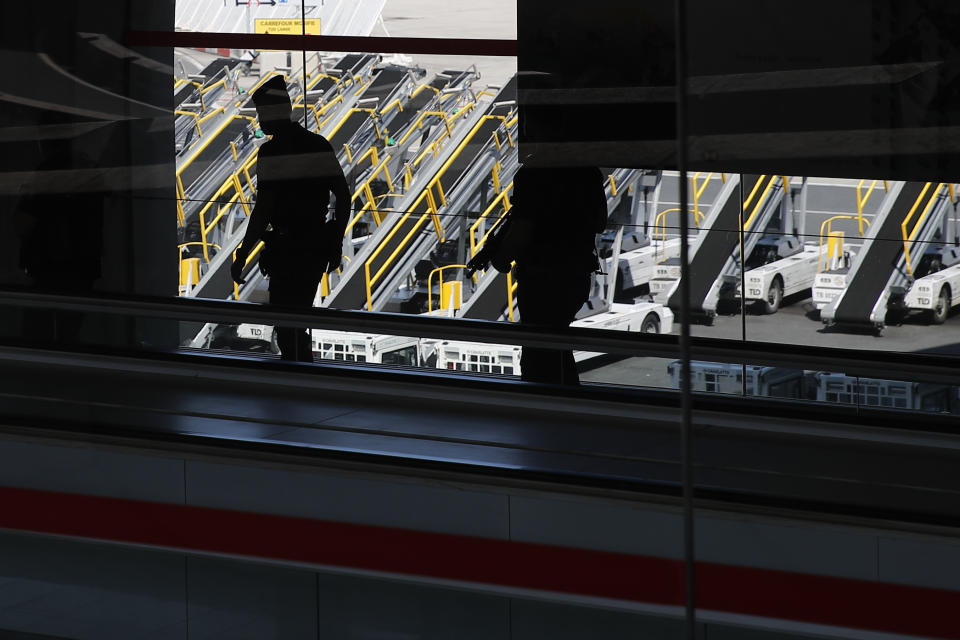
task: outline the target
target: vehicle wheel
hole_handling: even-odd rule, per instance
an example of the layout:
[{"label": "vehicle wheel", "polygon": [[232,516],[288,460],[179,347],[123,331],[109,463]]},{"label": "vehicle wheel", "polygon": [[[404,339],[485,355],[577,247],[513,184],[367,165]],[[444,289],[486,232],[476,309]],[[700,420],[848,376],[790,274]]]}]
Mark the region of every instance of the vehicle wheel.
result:
[{"label": "vehicle wheel", "polygon": [[660,321],[657,315],[653,313],[649,313],[644,319],[641,326],[641,333],[648,334],[660,334]]},{"label": "vehicle wheel", "polygon": [[944,323],[948,316],[950,308],[950,292],[947,287],[943,287],[940,292],[935,308],[931,311],[931,320],[932,324],[940,325]]},{"label": "vehicle wheel", "polygon": [[768,315],[776,313],[782,303],[783,295],[783,285],[779,277],[773,280],[767,293],[766,300],[762,301],[761,306],[763,313]]}]

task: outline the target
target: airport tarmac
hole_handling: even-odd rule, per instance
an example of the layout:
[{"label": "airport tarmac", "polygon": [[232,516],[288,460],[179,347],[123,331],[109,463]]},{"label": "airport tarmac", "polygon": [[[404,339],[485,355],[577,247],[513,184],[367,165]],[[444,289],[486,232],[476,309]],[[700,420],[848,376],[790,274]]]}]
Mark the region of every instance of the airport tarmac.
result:
[{"label": "airport tarmac", "polygon": [[[498,39],[515,40],[517,36],[516,0],[485,0],[481,3],[451,2],[444,0],[387,0],[382,14],[383,24],[388,35],[394,37],[475,39]],[[413,56],[413,62],[427,70],[431,74],[448,69],[462,69],[474,64],[481,75],[480,85],[502,85],[517,71],[517,61],[515,57],[453,56],[419,56]],[[383,35],[381,26],[376,26],[373,35]]]}]

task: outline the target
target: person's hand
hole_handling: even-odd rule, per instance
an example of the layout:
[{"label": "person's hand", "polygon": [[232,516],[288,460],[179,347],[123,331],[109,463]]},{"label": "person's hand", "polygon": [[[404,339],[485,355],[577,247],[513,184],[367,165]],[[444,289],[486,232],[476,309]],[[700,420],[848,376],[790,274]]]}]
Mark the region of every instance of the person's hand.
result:
[{"label": "person's hand", "polygon": [[483,248],[466,264],[466,275],[471,278],[475,272],[481,270],[485,270],[489,263],[489,259],[488,252]]},{"label": "person's hand", "polygon": [[231,276],[234,282],[238,284],[245,284],[245,279],[241,276],[246,263],[246,255],[241,254],[238,252],[235,256],[234,260],[231,266]]}]

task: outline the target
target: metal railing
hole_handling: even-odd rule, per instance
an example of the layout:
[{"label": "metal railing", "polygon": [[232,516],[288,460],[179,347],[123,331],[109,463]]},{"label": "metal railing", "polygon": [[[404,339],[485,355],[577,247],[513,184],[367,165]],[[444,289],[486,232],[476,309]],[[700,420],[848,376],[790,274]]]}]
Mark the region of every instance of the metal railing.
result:
[{"label": "metal railing", "polygon": [[818,263],[817,269],[818,273],[832,268],[830,258],[838,259],[842,257],[844,233],[832,230],[834,222],[842,220],[854,220],[861,224],[871,225],[868,221],[859,216],[847,215],[836,215],[828,218],[822,222],[818,238],[819,240]]},{"label": "metal railing", "polygon": [[[558,349],[571,349],[620,355],[677,359],[680,353],[678,336],[575,327],[562,329],[488,321],[326,308],[299,310],[245,302],[218,301],[189,298],[102,294],[81,296],[41,293],[22,288],[0,287],[0,298],[6,305],[33,308],[50,308],[99,314],[122,315],[190,322],[249,323],[347,331],[354,331],[359,327],[373,333]],[[738,364],[784,367],[802,370],[842,371],[848,375],[875,378],[879,371],[896,371],[898,379],[960,386],[960,368],[955,357],[925,353],[911,353],[909,359],[898,353],[830,347],[701,337],[691,337],[691,346],[697,360]]]},{"label": "metal railing", "polygon": [[[373,309],[373,289],[428,220],[432,221],[437,238],[442,242],[445,237],[441,221],[438,214],[441,208],[447,204],[446,196],[443,189],[442,179],[446,172],[485,124],[491,120],[499,120],[505,124],[513,120],[512,116],[486,115],[480,118],[460,143],[451,153],[408,210],[402,214],[388,234],[368,258],[364,264],[365,288],[367,309]],[[417,215],[416,210],[426,201],[426,209],[393,249],[376,271],[372,272],[372,264],[386,249],[390,242],[400,231],[408,220]]]},{"label": "metal railing", "polygon": [[882,181],[885,193],[889,193],[889,181],[873,180],[864,195],[863,190],[864,186],[868,180],[860,180],[856,188],[857,208],[858,230],[861,237],[864,235],[864,225],[866,221],[863,217],[863,213],[865,206],[869,200],[877,185]]},{"label": "metal railing", "polygon": [[933,183],[927,182],[907,215],[901,224],[901,232],[904,248],[904,255],[906,271],[909,275],[913,274],[911,247],[917,236],[937,204],[943,197],[949,197],[951,201],[956,201],[953,184],[939,183],[932,192],[926,205],[912,227],[909,226],[913,218]]},{"label": "metal railing", "polygon": [[[443,272],[449,269],[466,269],[466,264],[452,264],[439,267],[432,270],[428,276],[427,284],[428,300],[428,313],[433,313],[433,291],[432,284],[434,275],[438,274],[439,278],[440,302],[440,307],[443,308],[443,287],[444,283],[443,276]],[[474,275],[474,280],[476,279],[476,275]]]}]

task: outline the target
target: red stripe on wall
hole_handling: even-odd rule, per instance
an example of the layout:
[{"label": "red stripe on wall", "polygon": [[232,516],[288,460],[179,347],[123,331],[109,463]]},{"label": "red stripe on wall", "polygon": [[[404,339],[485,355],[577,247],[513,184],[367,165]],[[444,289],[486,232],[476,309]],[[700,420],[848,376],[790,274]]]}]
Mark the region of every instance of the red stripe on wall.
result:
[{"label": "red stripe on wall", "polygon": [[[321,565],[676,606],[683,605],[683,562],[676,560],[574,548],[199,507],[0,487],[0,528]],[[698,607],[703,609],[811,623],[952,639],[960,638],[955,612],[960,610],[960,592],[710,563],[698,563]]]},{"label": "red stripe on wall", "polygon": [[403,38],[336,36],[249,34],[198,32],[133,31],[126,33],[126,45],[135,46],[277,50],[342,51],[385,53],[515,57],[517,53],[517,40],[442,38]]}]

